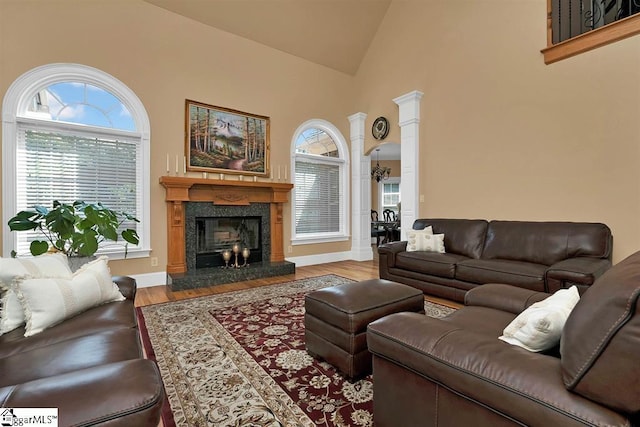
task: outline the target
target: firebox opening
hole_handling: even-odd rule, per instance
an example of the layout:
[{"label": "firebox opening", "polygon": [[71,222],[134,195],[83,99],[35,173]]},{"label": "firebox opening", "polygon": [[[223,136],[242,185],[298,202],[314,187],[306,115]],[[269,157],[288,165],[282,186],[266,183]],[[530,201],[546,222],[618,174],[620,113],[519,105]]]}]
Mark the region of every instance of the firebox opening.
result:
[{"label": "firebox opening", "polygon": [[[205,268],[225,265],[222,255],[223,250],[231,250],[234,244],[238,244],[241,250],[247,247],[250,251],[248,263],[262,262],[262,219],[258,216],[250,217],[195,217],[196,231],[196,268]],[[237,263],[244,264],[244,258],[239,253]],[[235,261],[235,256],[232,255],[231,264]]]}]

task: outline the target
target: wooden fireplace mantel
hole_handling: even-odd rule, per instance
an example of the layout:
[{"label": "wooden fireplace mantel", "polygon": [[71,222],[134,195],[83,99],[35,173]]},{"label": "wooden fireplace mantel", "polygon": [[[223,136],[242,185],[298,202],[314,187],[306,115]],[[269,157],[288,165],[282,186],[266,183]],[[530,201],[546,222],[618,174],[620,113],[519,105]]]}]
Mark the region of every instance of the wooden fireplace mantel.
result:
[{"label": "wooden fireplace mantel", "polygon": [[185,239],[185,202],[211,202],[217,205],[227,205],[240,206],[252,203],[270,203],[270,208],[271,252],[270,261],[275,262],[284,261],[283,210],[283,204],[288,202],[288,195],[294,184],[266,181],[255,181],[225,180],[172,176],[161,176],[159,182],[166,188],[167,218],[167,241],[168,251],[167,274],[182,273],[187,271]]}]

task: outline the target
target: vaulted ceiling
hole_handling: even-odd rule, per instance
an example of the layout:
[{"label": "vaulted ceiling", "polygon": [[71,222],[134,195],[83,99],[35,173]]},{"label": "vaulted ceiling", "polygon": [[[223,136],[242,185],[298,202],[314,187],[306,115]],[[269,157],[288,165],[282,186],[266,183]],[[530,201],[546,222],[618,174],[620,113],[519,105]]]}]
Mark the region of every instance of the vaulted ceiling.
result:
[{"label": "vaulted ceiling", "polygon": [[170,11],[219,29],[257,42],[313,62],[351,75],[355,74],[392,0],[145,0],[145,1]]}]

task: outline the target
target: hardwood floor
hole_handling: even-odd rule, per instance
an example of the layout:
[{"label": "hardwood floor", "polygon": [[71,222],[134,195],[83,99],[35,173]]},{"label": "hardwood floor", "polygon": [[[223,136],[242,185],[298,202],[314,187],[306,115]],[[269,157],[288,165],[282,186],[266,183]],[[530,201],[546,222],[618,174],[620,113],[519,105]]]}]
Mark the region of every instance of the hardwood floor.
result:
[{"label": "hardwood floor", "polygon": [[[370,279],[379,277],[377,257],[373,260],[360,262],[356,261],[344,261],[296,268],[295,274],[220,285],[190,290],[172,292],[164,285],[143,288],[139,288],[136,295],[135,306],[142,306],[190,298],[264,286],[294,280],[320,276],[328,274],[334,274],[358,281]],[[425,296],[427,300],[456,308],[462,307],[459,303],[430,296]]]}]

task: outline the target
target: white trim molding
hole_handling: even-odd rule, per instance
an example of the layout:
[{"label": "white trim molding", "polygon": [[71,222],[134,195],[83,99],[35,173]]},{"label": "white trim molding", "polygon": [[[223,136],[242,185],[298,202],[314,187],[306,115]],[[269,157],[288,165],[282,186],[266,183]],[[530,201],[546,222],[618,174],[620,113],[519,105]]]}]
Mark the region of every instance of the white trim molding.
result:
[{"label": "white trim molding", "polygon": [[313,265],[323,264],[340,261],[351,260],[352,256],[350,251],[346,251],[344,252],[338,252],[321,254],[304,256],[292,257],[287,257],[286,260],[287,261],[295,263],[297,267],[301,267]]},{"label": "white trim molding", "polygon": [[167,275],[164,271],[162,272],[147,273],[143,274],[129,275],[131,277],[136,280],[137,288],[141,288],[166,285],[167,283]]}]

